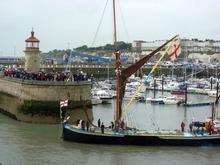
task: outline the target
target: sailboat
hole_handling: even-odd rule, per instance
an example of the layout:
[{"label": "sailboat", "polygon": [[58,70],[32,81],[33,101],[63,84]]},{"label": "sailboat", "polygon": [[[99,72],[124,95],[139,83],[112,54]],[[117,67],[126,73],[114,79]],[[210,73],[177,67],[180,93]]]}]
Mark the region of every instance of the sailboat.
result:
[{"label": "sailboat", "polygon": [[214,133],[210,134],[206,133],[200,134],[196,134],[188,132],[168,131],[164,132],[160,131],[150,132],[143,130],[139,130],[135,128],[124,128],[123,121],[122,105],[123,97],[125,93],[126,79],[136,72],[141,67],[152,57],[158,53],[162,49],[176,38],[176,36],[169,40],[149,54],[145,56],[141,59],[129,67],[122,70],[122,67],[120,57],[121,54],[116,45],[117,44],[116,25],[115,4],[115,0],[112,0],[113,4],[114,28],[114,44],[116,49],[114,53],[116,60],[115,69],[116,67],[116,106],[114,116],[114,122],[113,127],[101,132],[99,127],[94,127],[94,129],[87,131],[83,128],[82,129],[75,125],[69,124],[67,120],[63,122],[63,139],[68,141],[72,141],[82,143],[100,144],[123,145],[133,145],[154,146],[158,146],[162,145],[169,146],[190,146],[213,145],[220,145],[220,134]]}]

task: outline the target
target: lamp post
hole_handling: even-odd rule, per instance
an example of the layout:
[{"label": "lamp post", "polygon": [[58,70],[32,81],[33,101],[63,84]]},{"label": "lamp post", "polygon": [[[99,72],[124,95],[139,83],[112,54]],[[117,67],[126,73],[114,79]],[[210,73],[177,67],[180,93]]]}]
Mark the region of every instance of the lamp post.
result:
[{"label": "lamp post", "polygon": [[98,80],[99,82],[99,78],[100,74],[99,76],[100,71],[98,69]]}]

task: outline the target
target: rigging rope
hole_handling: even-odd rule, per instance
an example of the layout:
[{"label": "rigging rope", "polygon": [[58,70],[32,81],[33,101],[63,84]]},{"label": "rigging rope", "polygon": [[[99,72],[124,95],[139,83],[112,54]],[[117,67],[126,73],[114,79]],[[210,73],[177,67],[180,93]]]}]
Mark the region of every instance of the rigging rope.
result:
[{"label": "rigging rope", "polygon": [[[105,13],[108,3],[109,0],[106,0],[106,2],[102,13],[101,18],[99,23],[94,37],[92,42],[91,47],[93,47],[95,43],[97,36],[101,26]],[[67,71],[65,72],[70,71],[70,67],[71,63],[70,58],[71,60],[72,51],[70,51],[70,52],[66,66],[65,71]],[[70,75],[71,77],[71,71],[69,76],[70,77],[68,77],[66,82],[65,83],[69,82],[71,78]]]},{"label": "rigging rope", "polygon": [[96,125],[92,123],[94,122],[91,121],[87,112],[87,108],[83,107],[83,110],[86,116],[86,118],[90,125],[92,125],[94,127],[99,127]]},{"label": "rigging rope", "polygon": [[92,42],[91,47],[93,47],[95,43],[98,33],[100,29],[101,25],[102,24],[105,13],[107,6],[109,0],[106,0],[105,6],[102,13],[101,18],[99,23],[94,37]]},{"label": "rigging rope", "polygon": [[197,74],[205,71],[205,69],[203,69],[197,72],[195,72],[186,76],[186,78],[190,77],[194,75],[198,75]]},{"label": "rigging rope", "polygon": [[119,11],[121,15],[122,23],[124,27],[125,32],[127,36],[127,40],[130,41],[132,40],[130,40],[130,36],[128,32],[128,31],[124,17],[122,9],[120,3],[120,1],[118,1]]},{"label": "rigging rope", "polygon": [[[171,44],[172,46],[172,41],[165,50],[162,55],[157,62],[153,67],[149,74],[148,73],[147,79],[149,79],[150,75],[155,71],[157,67],[165,56],[165,54],[166,56],[170,48]],[[124,109],[123,114],[124,112],[124,116],[127,112],[128,110],[128,108],[132,103],[138,95],[141,90],[141,89],[143,85],[143,83],[141,83],[137,89],[135,93],[132,97],[130,101],[126,106]]]}]

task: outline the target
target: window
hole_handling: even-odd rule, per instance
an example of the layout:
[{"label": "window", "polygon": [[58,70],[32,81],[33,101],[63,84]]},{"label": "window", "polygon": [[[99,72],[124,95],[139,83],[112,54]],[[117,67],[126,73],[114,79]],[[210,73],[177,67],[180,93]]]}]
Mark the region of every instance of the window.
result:
[{"label": "window", "polygon": [[27,42],[26,45],[27,48],[39,48],[39,43],[37,42]]}]

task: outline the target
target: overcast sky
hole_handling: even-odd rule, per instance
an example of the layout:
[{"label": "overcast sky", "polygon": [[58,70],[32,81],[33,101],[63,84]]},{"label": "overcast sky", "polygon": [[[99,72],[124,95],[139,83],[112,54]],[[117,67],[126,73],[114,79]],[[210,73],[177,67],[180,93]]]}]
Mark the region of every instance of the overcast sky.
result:
[{"label": "overcast sky", "polygon": [[[25,46],[24,41],[29,35],[33,26],[36,36],[41,40],[40,49],[44,52],[55,49],[66,49],[69,44],[72,48],[86,44],[91,46],[106,0],[0,0],[0,55],[13,55],[14,48],[16,48],[16,55],[24,55],[22,51]],[[118,7],[118,29],[119,39],[128,42],[139,39],[144,40],[156,40],[169,38],[176,34],[180,34],[181,37],[188,38],[196,38],[203,39],[207,38],[220,40],[220,0],[117,0],[120,4]],[[109,0],[104,19],[96,40],[95,45],[102,45],[112,42],[112,0]]]}]

